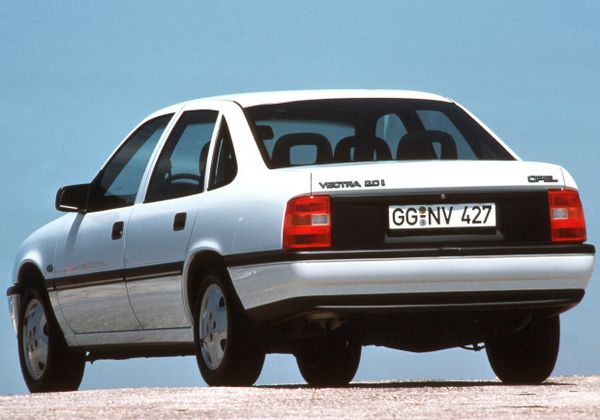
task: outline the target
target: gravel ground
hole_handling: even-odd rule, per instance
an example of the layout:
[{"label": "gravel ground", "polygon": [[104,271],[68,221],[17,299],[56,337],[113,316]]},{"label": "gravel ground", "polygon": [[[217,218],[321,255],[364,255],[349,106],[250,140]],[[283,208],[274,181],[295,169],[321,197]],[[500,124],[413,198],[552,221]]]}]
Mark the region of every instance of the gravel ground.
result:
[{"label": "gravel ground", "polygon": [[316,389],[301,385],[264,386],[248,388],[142,388],[86,391],[37,395],[0,396],[0,418],[79,418],[279,418],[392,418],[396,417],[425,418],[542,418],[547,419],[600,418],[600,377],[569,377],[554,377],[542,386],[505,386],[493,381],[461,382],[450,381],[416,382],[356,383],[347,388],[331,389]]}]

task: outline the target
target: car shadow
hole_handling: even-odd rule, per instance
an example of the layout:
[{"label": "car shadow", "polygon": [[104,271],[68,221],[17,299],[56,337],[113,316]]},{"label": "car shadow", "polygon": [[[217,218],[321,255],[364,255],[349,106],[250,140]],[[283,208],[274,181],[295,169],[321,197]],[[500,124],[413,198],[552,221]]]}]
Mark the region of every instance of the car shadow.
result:
[{"label": "car shadow", "polygon": [[[339,388],[358,389],[392,389],[429,388],[459,388],[482,387],[503,387],[508,386],[497,380],[467,381],[454,381],[430,380],[428,381],[408,381],[374,382],[362,382],[352,383],[346,386]],[[276,389],[304,389],[317,388],[306,384],[280,384],[278,385],[256,385],[257,388]],[[527,386],[537,387],[541,386],[545,387],[552,386],[573,386],[574,384],[556,381],[548,381],[538,385],[522,385]]]}]

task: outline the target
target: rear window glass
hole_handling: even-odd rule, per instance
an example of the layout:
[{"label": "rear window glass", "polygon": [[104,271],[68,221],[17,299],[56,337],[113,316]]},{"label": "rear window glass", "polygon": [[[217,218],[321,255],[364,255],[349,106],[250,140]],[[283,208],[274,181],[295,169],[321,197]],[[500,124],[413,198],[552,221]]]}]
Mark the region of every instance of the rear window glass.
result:
[{"label": "rear window glass", "polygon": [[391,99],[343,99],[294,102],[282,104],[257,106],[246,109],[248,119],[253,127],[260,149],[269,167],[276,168],[295,166],[365,161],[412,160],[512,160],[513,158],[486,130],[455,104],[435,101]]}]

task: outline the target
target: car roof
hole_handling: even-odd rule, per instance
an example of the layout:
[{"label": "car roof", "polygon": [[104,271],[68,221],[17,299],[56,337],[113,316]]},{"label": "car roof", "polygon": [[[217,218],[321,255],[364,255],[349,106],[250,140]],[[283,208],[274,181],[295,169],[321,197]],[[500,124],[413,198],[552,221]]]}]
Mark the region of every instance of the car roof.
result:
[{"label": "car roof", "polygon": [[398,90],[358,89],[346,89],[342,90],[303,90],[281,91],[246,93],[218,96],[211,98],[212,99],[228,100],[233,101],[244,107],[301,101],[332,99],[343,99],[384,98],[421,99],[444,101],[447,102],[450,100],[441,96],[425,92]]},{"label": "car roof", "polygon": [[256,106],[301,101],[321,100],[330,99],[364,99],[368,98],[403,99],[414,99],[431,100],[447,102],[451,102],[450,99],[435,94],[424,92],[405,90],[361,89],[334,89],[330,90],[301,90],[258,92],[232,94],[201,98],[182,102],[160,110],[154,113],[153,115],[172,111],[186,105],[192,106],[201,105],[203,101],[215,101],[215,100],[235,102],[244,108]]}]

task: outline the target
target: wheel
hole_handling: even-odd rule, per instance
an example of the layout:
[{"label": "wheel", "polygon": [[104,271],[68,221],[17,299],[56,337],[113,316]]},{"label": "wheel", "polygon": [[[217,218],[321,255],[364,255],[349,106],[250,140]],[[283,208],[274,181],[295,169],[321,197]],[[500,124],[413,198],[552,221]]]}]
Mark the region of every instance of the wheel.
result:
[{"label": "wheel", "polygon": [[296,359],[301,374],[309,385],[318,387],[329,386],[343,386],[348,385],[355,375],[359,365],[361,353],[361,345],[348,340],[344,338],[335,338],[312,343],[296,353]]},{"label": "wheel", "polygon": [[241,306],[234,297],[223,280],[223,275],[217,271],[212,271],[204,275],[195,306],[194,323],[194,337],[197,361],[201,374],[208,385],[215,386],[251,386],[257,379],[261,372],[265,356],[264,352],[257,350],[254,344],[255,338],[252,333],[253,330],[245,319]]},{"label": "wheel", "polygon": [[35,287],[28,287],[22,295],[18,334],[18,344],[21,369],[26,384],[32,393],[63,391],[73,391],[78,389],[83,377],[85,362],[84,353],[70,351],[65,343],[63,335],[55,319],[45,294]]},{"label": "wheel", "polygon": [[523,329],[507,336],[491,339],[485,342],[486,352],[492,368],[502,382],[508,384],[540,384],[549,377],[553,370],[558,356],[560,337],[560,326],[559,315],[547,318],[534,319]]}]

